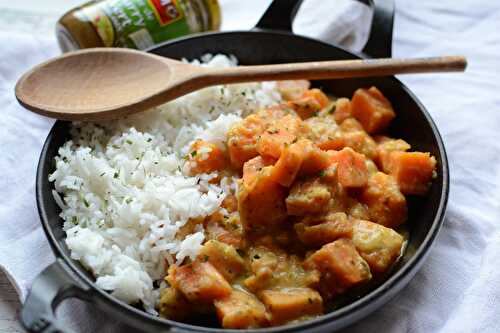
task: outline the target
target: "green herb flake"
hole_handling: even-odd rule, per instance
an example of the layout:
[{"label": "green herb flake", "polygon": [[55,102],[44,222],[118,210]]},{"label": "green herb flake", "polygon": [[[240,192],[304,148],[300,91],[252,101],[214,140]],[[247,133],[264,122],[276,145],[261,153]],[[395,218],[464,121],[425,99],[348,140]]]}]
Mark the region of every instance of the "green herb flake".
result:
[{"label": "green herb flake", "polygon": [[105,175],[105,172],[104,172],[100,174],[100,178],[101,177]]},{"label": "green herb flake", "polygon": [[82,198],[83,202],[85,206],[85,207],[89,208],[90,206],[90,205],[86,199],[84,198]]},{"label": "green herb flake", "polygon": [[149,138],[146,140],[148,143],[152,141],[152,138]]},{"label": "green herb flake", "polygon": [[115,172],[113,177],[116,179],[119,177],[119,172]]},{"label": "green herb flake", "polygon": [[325,172],[324,170],[321,170],[318,175],[320,177],[324,177],[326,173]]},{"label": "green herb flake", "polygon": [[132,198],[128,198],[124,201],[128,204],[129,204],[134,200]]},{"label": "green herb flake", "polygon": [[195,150],[191,152],[191,156],[194,157],[197,155],[197,151]]},{"label": "green herb flake", "polygon": [[125,142],[130,145],[131,145],[134,143],[130,140],[126,140]]},{"label": "green herb flake", "polygon": [[112,148],[117,149],[121,148],[120,147],[119,145],[114,144],[113,143]]},{"label": "green herb flake", "polygon": [[333,103],[331,107],[328,111],[329,114],[333,114],[334,113],[336,109],[336,105],[334,104]]},{"label": "green herb flake", "polygon": [[209,256],[208,255],[204,255],[204,259],[203,257],[204,262],[207,262],[209,260]]}]

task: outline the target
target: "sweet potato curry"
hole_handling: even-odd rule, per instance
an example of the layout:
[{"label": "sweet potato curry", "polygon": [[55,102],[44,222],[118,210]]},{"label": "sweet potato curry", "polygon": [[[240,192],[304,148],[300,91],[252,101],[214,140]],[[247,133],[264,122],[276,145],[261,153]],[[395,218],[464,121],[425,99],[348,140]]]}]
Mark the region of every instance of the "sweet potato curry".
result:
[{"label": "sweet potato curry", "polygon": [[215,313],[223,328],[249,328],[273,326],[308,319],[323,314],[328,304],[366,286],[389,271],[402,252],[404,237],[396,231],[407,219],[406,195],[425,195],[435,172],[436,159],[426,152],[409,152],[411,146],[402,139],[392,138],[382,135],[396,115],[391,104],[377,88],[358,89],[350,100],[346,98],[331,99],[318,89],[310,89],[308,81],[286,81],[277,83],[286,103],[256,111],[229,129],[226,151],[209,142],[197,141],[192,145],[189,157],[190,169],[193,174],[217,171],[221,174],[236,174],[240,177],[236,196],[226,197],[222,205],[225,213],[218,212],[202,220],[190,221],[184,228],[187,233],[201,223],[205,227],[206,239],[196,260],[170,266],[166,280],[169,286],[162,292],[159,308],[161,316],[182,321],[201,313]]}]

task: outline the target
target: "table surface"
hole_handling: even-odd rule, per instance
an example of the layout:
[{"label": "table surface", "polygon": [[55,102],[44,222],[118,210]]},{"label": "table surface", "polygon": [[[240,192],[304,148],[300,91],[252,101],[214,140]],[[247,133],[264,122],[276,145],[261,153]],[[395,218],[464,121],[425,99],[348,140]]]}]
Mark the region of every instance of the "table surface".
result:
[{"label": "table surface", "polygon": [[[0,0],[0,24],[8,30],[25,32],[36,31],[40,34],[52,34],[54,25],[58,17],[68,10],[86,1],[82,0],[43,0],[45,1],[33,0],[16,1],[6,0]],[[19,312],[21,305],[16,292],[14,288],[4,273],[0,269],[0,333],[8,333],[25,332],[18,320]]]},{"label": "table surface", "polygon": [[24,332],[24,331],[18,321],[18,315],[20,307],[20,303],[16,292],[4,273],[0,271],[0,333],[5,333]]}]

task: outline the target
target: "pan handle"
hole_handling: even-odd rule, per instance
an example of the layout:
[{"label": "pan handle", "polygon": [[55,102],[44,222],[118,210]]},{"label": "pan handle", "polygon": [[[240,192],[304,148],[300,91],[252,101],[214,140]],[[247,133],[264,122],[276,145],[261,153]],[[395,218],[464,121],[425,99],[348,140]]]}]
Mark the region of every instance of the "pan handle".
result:
[{"label": "pan handle", "polygon": [[[392,53],[392,42],[393,26],[395,9],[394,0],[357,0],[373,8],[373,16],[369,38],[362,51],[366,55],[370,57],[378,57],[385,58],[391,57]],[[292,32],[292,24],[298,9],[303,0],[274,0],[270,5],[257,24],[255,28],[267,30],[278,30]]]},{"label": "pan handle", "polygon": [[27,297],[20,314],[21,323],[28,332],[35,333],[69,333],[73,332],[56,319],[55,312],[56,308],[65,298],[76,297],[83,300],[88,300],[89,296],[88,289],[77,283],[69,272],[69,268],[58,258],[56,261],[41,272],[36,278]]}]

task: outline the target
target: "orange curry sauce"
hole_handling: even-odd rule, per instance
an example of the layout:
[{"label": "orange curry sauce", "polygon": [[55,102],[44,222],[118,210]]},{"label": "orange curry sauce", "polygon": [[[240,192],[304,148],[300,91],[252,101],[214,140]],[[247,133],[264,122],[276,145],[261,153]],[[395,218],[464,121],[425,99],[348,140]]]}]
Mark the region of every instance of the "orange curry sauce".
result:
[{"label": "orange curry sauce", "polygon": [[318,316],[324,313],[325,305],[385,274],[400,255],[405,238],[394,230],[407,220],[406,195],[425,195],[435,172],[436,159],[425,152],[409,152],[411,146],[402,139],[390,138],[382,134],[396,115],[391,104],[377,88],[358,89],[350,100],[346,98],[332,100],[319,89],[310,89],[308,81],[285,81],[277,84],[285,101],[279,105],[255,111],[229,130],[226,151],[209,142],[197,141],[192,145],[189,156],[192,174],[218,172],[239,175],[237,195],[226,198],[223,203],[227,215],[218,212],[204,219],[190,221],[184,228],[186,233],[201,223],[205,227],[206,240],[196,260],[170,266],[166,280],[170,286],[162,292],[159,308],[161,316],[181,321],[200,313],[215,313],[223,328],[247,328],[273,326]]}]

